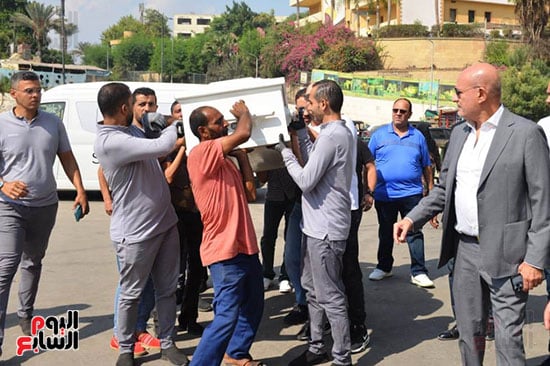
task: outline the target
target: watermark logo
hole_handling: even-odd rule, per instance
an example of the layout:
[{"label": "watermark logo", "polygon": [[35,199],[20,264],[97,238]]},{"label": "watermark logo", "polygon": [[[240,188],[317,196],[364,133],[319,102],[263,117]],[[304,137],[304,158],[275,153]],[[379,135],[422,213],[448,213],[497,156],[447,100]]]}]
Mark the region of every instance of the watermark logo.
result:
[{"label": "watermark logo", "polygon": [[45,318],[41,316],[34,316],[31,321],[31,336],[18,336],[16,343],[17,348],[16,351],[17,356],[22,356],[26,351],[31,351],[35,354],[45,350],[55,351],[78,350],[79,346],[79,332],[78,328],[79,310],[69,310],[66,316],[55,317],[51,316]]}]

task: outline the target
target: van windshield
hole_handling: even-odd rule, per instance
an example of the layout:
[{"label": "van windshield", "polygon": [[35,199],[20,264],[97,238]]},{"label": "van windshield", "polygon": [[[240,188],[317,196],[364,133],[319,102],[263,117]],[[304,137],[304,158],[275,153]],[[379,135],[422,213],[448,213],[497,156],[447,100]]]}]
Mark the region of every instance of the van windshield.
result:
[{"label": "van windshield", "polygon": [[63,120],[63,118],[65,110],[65,102],[49,102],[45,103],[41,103],[40,107],[43,111],[48,112],[54,114],[59,117],[59,119]]}]

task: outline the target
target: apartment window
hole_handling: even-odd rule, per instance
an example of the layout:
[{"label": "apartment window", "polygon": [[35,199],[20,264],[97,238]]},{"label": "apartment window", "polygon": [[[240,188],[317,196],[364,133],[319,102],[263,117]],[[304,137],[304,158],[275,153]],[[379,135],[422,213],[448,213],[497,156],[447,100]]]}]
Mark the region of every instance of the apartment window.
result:
[{"label": "apartment window", "polygon": [[451,8],[450,11],[450,22],[456,22],[457,10],[456,8]]},{"label": "apartment window", "polygon": [[484,17],[486,22],[489,23],[491,22],[491,12],[485,12]]},{"label": "apartment window", "polygon": [[177,24],[186,24],[191,25],[191,19],[189,18],[178,18],[177,20]]},{"label": "apartment window", "polygon": [[177,36],[177,38],[191,38],[192,36],[192,34],[190,33],[178,33]]},{"label": "apartment window", "polygon": [[468,10],[468,22],[470,23],[474,23],[475,21],[475,11],[473,10]]},{"label": "apartment window", "polygon": [[211,21],[211,19],[205,18],[198,18],[197,21],[197,25],[209,25]]}]

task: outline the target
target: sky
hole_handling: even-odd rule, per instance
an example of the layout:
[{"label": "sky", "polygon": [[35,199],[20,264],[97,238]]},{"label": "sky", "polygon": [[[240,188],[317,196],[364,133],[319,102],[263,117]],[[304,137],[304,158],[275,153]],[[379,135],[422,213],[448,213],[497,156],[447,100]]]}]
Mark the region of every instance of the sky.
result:
[{"label": "sky", "polygon": [[[116,24],[121,17],[131,15],[139,20],[139,4],[144,2],[145,8],[155,9],[169,17],[175,14],[187,13],[206,14],[220,14],[226,11],[226,6],[232,6],[233,0],[104,0],[65,0],[65,12],[67,21],[78,25],[79,32],[69,43],[69,49],[74,48],[80,42],[100,43],[100,34],[110,26]],[[255,12],[269,12],[272,8],[276,15],[287,16],[294,13],[296,9],[289,6],[289,0],[244,0],[247,5]],[[37,0],[46,5],[60,6],[60,0]],[[59,44],[58,40],[52,39],[52,47],[57,48]],[[243,0],[235,0],[239,3]]]}]

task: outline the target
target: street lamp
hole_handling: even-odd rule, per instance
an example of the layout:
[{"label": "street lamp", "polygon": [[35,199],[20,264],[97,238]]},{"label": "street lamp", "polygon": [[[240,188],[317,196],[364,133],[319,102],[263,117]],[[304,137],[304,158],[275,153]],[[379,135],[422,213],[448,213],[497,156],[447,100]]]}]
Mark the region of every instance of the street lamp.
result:
[{"label": "street lamp", "polygon": [[[163,80],[164,62],[164,24],[162,24],[161,29],[161,65],[160,78],[160,82],[164,81]],[[164,20],[164,15],[163,18]]]},{"label": "street lamp", "polygon": [[66,42],[65,25],[65,0],[61,0],[60,19],[61,17],[61,49],[62,71],[62,84],[65,84],[66,80],[65,75],[65,46]]}]

